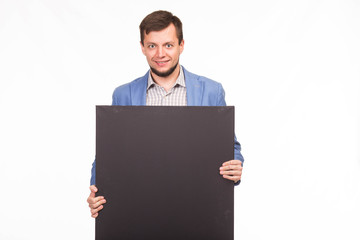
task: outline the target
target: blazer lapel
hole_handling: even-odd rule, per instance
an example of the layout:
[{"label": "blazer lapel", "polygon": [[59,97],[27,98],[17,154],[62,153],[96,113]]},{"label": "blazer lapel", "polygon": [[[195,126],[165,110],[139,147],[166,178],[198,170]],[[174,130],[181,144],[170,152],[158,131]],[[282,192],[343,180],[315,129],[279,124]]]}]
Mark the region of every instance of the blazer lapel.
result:
[{"label": "blazer lapel", "polygon": [[147,87],[149,70],[145,75],[132,83],[131,88],[131,104],[134,106],[142,106],[146,105],[146,93]]},{"label": "blazer lapel", "polygon": [[190,106],[201,106],[202,99],[203,93],[203,87],[201,83],[198,79],[198,76],[189,72],[183,67],[183,70],[185,79],[187,94],[187,105]]}]

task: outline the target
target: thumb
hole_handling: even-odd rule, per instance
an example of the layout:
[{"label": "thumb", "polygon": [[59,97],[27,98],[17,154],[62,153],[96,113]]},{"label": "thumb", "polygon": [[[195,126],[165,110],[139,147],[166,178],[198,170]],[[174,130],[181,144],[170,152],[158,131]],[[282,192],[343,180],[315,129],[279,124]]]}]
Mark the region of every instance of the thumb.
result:
[{"label": "thumb", "polygon": [[95,194],[98,190],[95,185],[91,185],[90,188],[89,186],[91,193],[89,194],[95,197]]}]

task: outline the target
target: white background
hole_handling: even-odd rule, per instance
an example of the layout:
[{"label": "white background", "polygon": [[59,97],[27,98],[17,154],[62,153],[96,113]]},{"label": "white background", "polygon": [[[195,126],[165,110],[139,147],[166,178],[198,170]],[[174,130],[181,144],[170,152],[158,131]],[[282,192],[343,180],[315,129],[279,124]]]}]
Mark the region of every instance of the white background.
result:
[{"label": "white background", "polygon": [[94,221],[90,216],[87,201],[91,164],[95,154],[95,105],[111,104],[112,89],[145,74],[148,68],[146,61],[140,50],[138,25],[147,14],[155,10],[163,9],[171,11],[183,21],[185,48],[180,61],[188,70],[221,82],[226,90],[227,104],[236,106],[236,132],[242,145],[245,159],[243,181],[235,191],[235,239],[249,240],[254,239],[360,239],[360,160],[359,156],[360,30],[360,1],[351,0],[308,0],[290,1],[286,0],[208,1],[138,1],[74,0],[70,1],[0,0],[0,239],[94,239]]}]

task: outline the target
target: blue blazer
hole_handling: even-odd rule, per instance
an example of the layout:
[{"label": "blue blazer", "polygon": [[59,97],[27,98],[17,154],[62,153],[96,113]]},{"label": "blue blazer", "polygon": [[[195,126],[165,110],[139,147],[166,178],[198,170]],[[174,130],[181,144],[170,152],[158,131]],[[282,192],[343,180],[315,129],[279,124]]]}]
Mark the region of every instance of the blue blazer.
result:
[{"label": "blue blazer", "polygon": [[[205,77],[197,75],[187,71],[183,66],[182,68],[184,73],[187,95],[187,106],[226,106],[224,89],[221,84]],[[114,91],[112,99],[112,105],[135,106],[142,106],[146,105],[146,94],[148,79],[150,72],[149,70],[143,77],[138,78],[131,82],[117,87]],[[241,146],[235,136],[234,147],[234,159],[244,161],[243,157],[241,154]],[[95,184],[96,161],[94,161],[92,168],[91,185]]]}]

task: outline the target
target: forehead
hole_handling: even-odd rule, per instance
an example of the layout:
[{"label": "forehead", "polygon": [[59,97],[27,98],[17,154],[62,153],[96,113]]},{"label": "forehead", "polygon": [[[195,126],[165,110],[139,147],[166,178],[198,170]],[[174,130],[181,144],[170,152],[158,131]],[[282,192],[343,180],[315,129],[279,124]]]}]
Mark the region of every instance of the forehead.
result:
[{"label": "forehead", "polygon": [[174,42],[178,41],[178,39],[176,33],[176,29],[174,25],[172,24],[169,25],[169,26],[159,31],[152,31],[147,34],[145,32],[144,38],[144,42],[160,43],[167,42]]}]

